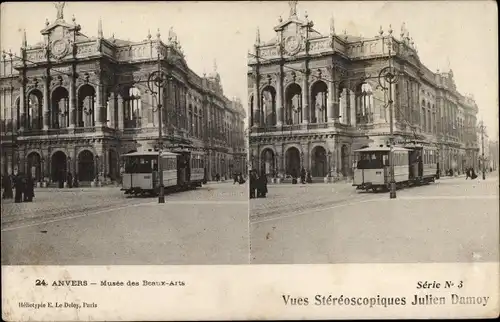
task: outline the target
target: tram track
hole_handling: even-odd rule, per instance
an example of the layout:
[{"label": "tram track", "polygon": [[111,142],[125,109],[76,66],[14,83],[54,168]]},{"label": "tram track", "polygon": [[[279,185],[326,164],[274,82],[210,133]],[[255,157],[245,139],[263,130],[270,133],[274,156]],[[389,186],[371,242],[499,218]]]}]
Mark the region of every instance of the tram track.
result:
[{"label": "tram track", "polygon": [[303,200],[303,202],[288,199],[282,204],[270,206],[263,208],[263,204],[252,207],[252,202],[250,208],[250,223],[255,224],[260,222],[283,218],[301,214],[306,214],[310,212],[314,212],[333,207],[347,205],[355,203],[378,199],[383,194],[369,194],[353,192],[340,196],[335,199],[323,200],[324,196],[318,200]]}]

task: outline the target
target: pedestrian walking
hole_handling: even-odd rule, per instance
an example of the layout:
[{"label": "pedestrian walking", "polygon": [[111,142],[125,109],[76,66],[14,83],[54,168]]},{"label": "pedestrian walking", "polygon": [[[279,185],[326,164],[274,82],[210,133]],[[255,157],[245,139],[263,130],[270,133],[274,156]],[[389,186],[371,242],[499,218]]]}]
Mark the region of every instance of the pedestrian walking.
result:
[{"label": "pedestrian walking", "polygon": [[12,183],[11,179],[9,175],[5,174],[2,179],[3,193],[2,198],[5,199],[12,199],[13,197]]},{"label": "pedestrian walking", "polygon": [[22,173],[18,173],[15,178],[15,203],[21,203],[23,200],[23,196],[25,188],[25,181]]},{"label": "pedestrian walking", "polygon": [[233,180],[233,185],[237,183],[238,183],[238,179],[239,175],[236,173],[233,174],[233,178],[234,182]]},{"label": "pedestrian walking", "polygon": [[470,176],[470,168],[467,168],[465,172],[466,174],[466,181]]},{"label": "pedestrian walking", "polygon": [[300,176],[301,184],[305,184],[306,174],[306,172],[304,168],[302,168],[300,174]]},{"label": "pedestrian walking", "polygon": [[26,183],[24,189],[24,197],[23,201],[26,202],[32,202],[35,194],[34,195],[34,190],[35,182],[31,174],[27,174],[29,175],[26,178]]}]

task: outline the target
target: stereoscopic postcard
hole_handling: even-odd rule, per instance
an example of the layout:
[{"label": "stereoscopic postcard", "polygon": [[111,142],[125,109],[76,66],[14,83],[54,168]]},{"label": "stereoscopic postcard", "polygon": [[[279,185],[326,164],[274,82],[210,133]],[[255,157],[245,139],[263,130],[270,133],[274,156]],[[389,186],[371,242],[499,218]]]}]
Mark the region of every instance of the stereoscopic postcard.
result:
[{"label": "stereoscopic postcard", "polygon": [[500,310],[498,91],[498,13],[495,1],[290,1],[40,2],[2,2],[0,9],[0,78],[2,319],[9,321],[203,320],[496,318]]}]

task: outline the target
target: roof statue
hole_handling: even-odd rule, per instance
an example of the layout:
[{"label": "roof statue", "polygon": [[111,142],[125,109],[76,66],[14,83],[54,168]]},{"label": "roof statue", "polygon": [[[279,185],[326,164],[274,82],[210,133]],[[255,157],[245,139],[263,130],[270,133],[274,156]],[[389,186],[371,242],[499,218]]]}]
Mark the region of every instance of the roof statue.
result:
[{"label": "roof statue", "polygon": [[290,17],[296,16],[297,14],[297,2],[299,1],[295,0],[292,0],[294,1],[288,1],[290,8]]},{"label": "roof statue", "polygon": [[56,6],[57,12],[57,20],[62,20],[64,18],[63,13],[64,8],[65,4],[65,2],[58,2],[54,3],[55,8]]},{"label": "roof statue", "polygon": [[330,33],[331,35],[335,35],[335,27],[333,14],[330,19]]}]

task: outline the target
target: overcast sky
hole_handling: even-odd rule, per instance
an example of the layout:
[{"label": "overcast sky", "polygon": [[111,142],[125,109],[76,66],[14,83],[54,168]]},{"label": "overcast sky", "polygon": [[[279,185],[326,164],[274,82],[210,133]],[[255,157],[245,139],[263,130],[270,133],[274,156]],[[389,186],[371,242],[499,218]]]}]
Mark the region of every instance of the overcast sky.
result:
[{"label": "overcast sky", "polygon": [[[473,93],[491,138],[498,137],[498,78],[497,11],[496,3],[492,1],[461,1],[439,2],[423,1],[357,2],[299,1],[297,8],[301,18],[306,10],[317,30],[328,34],[330,17],[334,15],[336,31],[340,33],[345,29],[352,35],[375,36],[381,24],[386,31],[391,23],[395,34],[399,36],[400,24],[404,21],[418,48],[421,61],[433,71],[448,69],[448,60],[453,71],[458,89],[463,93]],[[104,36],[109,37],[114,33],[116,38],[137,41],[145,39],[149,28],[154,38],[158,27],[166,43],[169,28],[173,26],[184,49],[189,66],[200,75],[213,71],[213,62],[216,58],[225,93],[229,97],[237,96],[247,106],[246,64],[248,51],[253,46],[257,25],[260,29],[262,42],[271,39],[275,34],[273,27],[278,24],[278,17],[288,18],[289,12],[288,1],[276,2],[139,2],[70,2],[65,4],[64,19],[70,23],[73,14],[87,36],[96,36],[99,16],[103,21]],[[20,29],[26,29],[28,43],[33,44],[43,39],[40,32],[47,17],[51,23],[56,19],[56,10],[52,2],[39,2],[19,3],[2,3],[1,18],[1,48],[7,50],[11,48],[18,54],[21,41]]]}]

